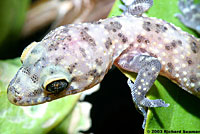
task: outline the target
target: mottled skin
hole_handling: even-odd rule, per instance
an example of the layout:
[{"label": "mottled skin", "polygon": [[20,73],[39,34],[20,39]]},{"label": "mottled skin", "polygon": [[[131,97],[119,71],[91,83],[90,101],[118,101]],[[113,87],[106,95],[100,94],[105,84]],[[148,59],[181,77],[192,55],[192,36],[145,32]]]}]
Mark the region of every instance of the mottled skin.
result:
[{"label": "mottled skin", "polygon": [[194,4],[194,0],[179,0],[179,4],[178,4],[180,11],[181,9],[182,14],[179,13],[175,15],[182,23],[188,27],[193,29],[197,31],[199,34],[200,32],[200,4]]},{"label": "mottled skin", "polygon": [[191,35],[181,30],[173,25],[161,20],[154,18],[142,17],[138,17],[130,15],[124,15],[122,16],[110,18],[91,23],[75,24],[59,27],[48,34],[42,41],[33,43],[25,49],[21,57],[23,65],[19,70],[16,75],[10,83],[8,89],[8,98],[11,103],[18,105],[34,105],[54,100],[71,94],[75,94],[88,89],[101,82],[103,78],[113,64],[119,68],[131,72],[137,72],[138,75],[134,84],[128,79],[128,85],[130,86],[133,100],[136,105],[142,112],[146,120],[145,107],[166,107],[170,105],[159,99],[155,100],[148,100],[145,96],[153,84],[159,73],[176,83],[185,90],[193,94],[198,97],[200,97],[200,40]]}]

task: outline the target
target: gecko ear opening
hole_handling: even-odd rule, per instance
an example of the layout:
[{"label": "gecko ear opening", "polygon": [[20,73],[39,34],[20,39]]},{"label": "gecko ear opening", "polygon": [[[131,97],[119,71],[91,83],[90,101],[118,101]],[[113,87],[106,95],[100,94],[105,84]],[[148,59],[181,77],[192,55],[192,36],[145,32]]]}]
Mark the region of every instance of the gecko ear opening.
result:
[{"label": "gecko ear opening", "polygon": [[21,57],[20,58],[22,64],[23,62],[26,58],[28,54],[29,53],[30,53],[33,48],[38,44],[37,42],[33,42],[25,48],[22,53]]}]

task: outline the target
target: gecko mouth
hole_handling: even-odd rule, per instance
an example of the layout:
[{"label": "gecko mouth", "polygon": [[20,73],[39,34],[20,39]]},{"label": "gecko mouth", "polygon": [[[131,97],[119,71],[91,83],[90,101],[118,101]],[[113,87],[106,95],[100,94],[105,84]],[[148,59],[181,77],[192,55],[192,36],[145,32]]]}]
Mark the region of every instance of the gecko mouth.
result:
[{"label": "gecko mouth", "polygon": [[8,100],[13,104],[16,105],[22,106],[26,106],[35,105],[47,102],[51,100],[52,99],[48,96],[27,96],[23,94],[21,94],[17,91],[15,87],[11,85],[9,85],[7,91]]}]

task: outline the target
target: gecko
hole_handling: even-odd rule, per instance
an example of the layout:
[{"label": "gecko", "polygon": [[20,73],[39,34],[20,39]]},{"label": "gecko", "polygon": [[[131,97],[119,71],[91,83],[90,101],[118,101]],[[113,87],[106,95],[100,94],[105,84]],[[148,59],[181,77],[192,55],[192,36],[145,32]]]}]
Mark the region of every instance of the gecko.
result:
[{"label": "gecko", "polygon": [[150,100],[145,96],[150,89],[159,74],[168,78],[178,85],[186,91],[200,98],[200,40],[192,35],[188,34],[172,24],[160,19],[141,16],[139,12],[139,15],[123,14],[123,15],[100,20],[95,22],[82,23],[78,24],[71,24],[59,27],[49,33],[39,42],[34,42],[25,48],[21,56],[22,65],[8,86],[7,95],[10,102],[16,105],[24,106],[35,105],[47,102],[66,96],[75,94],[87,90],[100,83],[109,70],[114,64],[117,68],[131,72],[139,73],[133,83],[129,78],[127,82],[130,88],[133,101],[138,109],[142,112],[144,119],[142,126],[144,129],[147,115],[145,109],[152,107],[168,107],[169,104],[160,99]]},{"label": "gecko", "polygon": [[178,13],[174,15],[186,26],[195,30],[200,34],[200,4],[194,4],[194,0],[179,0],[179,2],[178,4],[180,11],[184,14]]}]

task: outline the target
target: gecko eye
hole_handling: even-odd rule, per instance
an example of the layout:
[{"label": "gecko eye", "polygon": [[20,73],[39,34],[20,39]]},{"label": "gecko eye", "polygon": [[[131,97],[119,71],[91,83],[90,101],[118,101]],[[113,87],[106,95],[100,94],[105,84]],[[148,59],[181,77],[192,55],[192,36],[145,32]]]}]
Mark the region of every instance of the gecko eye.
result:
[{"label": "gecko eye", "polygon": [[65,80],[56,80],[58,81],[54,81],[50,83],[46,86],[46,91],[47,91],[51,93],[58,93],[62,91],[67,88],[68,84],[69,83]]}]

